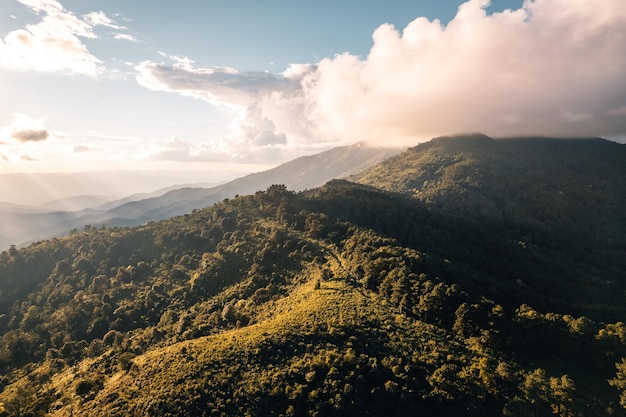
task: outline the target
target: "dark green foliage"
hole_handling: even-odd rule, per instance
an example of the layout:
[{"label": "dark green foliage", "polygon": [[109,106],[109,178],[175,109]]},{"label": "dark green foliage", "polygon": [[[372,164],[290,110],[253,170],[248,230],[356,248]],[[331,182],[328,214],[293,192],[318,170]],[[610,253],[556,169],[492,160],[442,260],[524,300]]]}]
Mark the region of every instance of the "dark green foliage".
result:
[{"label": "dark green foliage", "polygon": [[[420,145],[354,177],[357,182],[401,194],[425,204],[417,205],[403,202],[381,216],[381,202],[390,197],[375,197],[380,203],[353,194],[345,203],[358,199],[357,212],[345,206],[337,214],[400,240],[404,244],[452,260],[451,267],[461,274],[468,263],[474,269],[509,280],[510,286],[498,285],[499,294],[488,293],[490,297],[514,297],[513,305],[518,305],[533,297],[533,305],[545,311],[567,312],[612,321],[625,317],[621,295],[624,288],[623,272],[625,268],[626,220],[622,209],[626,204],[626,148],[622,145],[599,139],[574,140],[526,139],[495,140],[478,135],[473,137],[441,138]],[[479,290],[484,294],[494,284],[486,282]],[[470,286],[476,282],[475,276],[469,276]]]},{"label": "dark green foliage", "polygon": [[624,412],[626,337],[626,256],[626,217],[621,209],[626,199],[626,157],[621,146],[598,140],[557,142],[546,140],[495,141],[479,137],[435,140],[415,148],[355,178],[364,184],[335,180],[320,188],[296,194],[280,185],[163,222],[132,228],[89,228],[66,237],[0,253],[0,408],[7,415],[43,415],[57,411],[66,415],[324,415],[540,416],[621,416]]}]

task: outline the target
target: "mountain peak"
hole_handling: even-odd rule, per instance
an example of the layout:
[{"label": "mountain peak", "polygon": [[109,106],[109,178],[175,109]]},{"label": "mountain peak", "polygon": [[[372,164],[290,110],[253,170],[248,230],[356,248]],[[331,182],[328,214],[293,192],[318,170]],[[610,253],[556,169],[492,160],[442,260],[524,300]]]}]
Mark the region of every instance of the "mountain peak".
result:
[{"label": "mountain peak", "polygon": [[476,144],[485,143],[493,141],[491,137],[481,133],[467,133],[469,134],[447,135],[436,137],[431,140],[436,141],[463,141]]}]

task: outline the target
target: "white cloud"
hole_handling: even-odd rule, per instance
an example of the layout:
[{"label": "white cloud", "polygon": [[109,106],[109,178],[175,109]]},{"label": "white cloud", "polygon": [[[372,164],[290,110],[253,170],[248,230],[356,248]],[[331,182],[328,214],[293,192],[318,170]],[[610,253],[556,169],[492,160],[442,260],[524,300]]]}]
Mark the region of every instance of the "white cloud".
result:
[{"label": "white cloud", "polygon": [[140,41],[136,38],[133,36],[129,34],[120,33],[116,33],[114,36],[114,39],[121,40],[123,40],[135,43],[139,43]]},{"label": "white cloud", "polygon": [[53,13],[62,12],[64,9],[62,5],[58,2],[54,0],[19,0],[17,1],[25,5],[31,9],[36,12],[44,12],[49,14]]},{"label": "white cloud", "polygon": [[147,88],[157,91],[169,91],[204,100],[212,104],[245,107],[256,102],[262,97],[273,92],[281,92],[299,89],[298,80],[276,75],[269,72],[240,72],[233,68],[225,67],[201,68],[193,68],[191,59],[177,57],[178,64],[172,65],[159,64],[147,61],[137,66],[138,75],[137,79],[140,84]]},{"label": "white cloud", "polygon": [[283,145],[287,143],[286,136],[284,133],[277,133],[276,130],[275,123],[263,115],[261,105],[257,104],[247,108],[246,117],[241,126],[246,142],[254,147],[263,147],[273,145]]},{"label": "white cloud", "polygon": [[43,15],[42,19],[39,23],[26,25],[23,29],[18,29],[7,34],[4,39],[0,39],[0,67],[21,71],[32,71],[50,73],[62,73],[86,75],[94,77],[103,71],[102,61],[91,53],[80,38],[94,39],[98,37],[93,30],[96,26],[102,26],[114,29],[124,29],[124,26],[118,26],[102,12],[91,12],[79,18],[65,9],[59,2],[52,0],[17,0],[34,12]]},{"label": "white cloud", "polygon": [[0,128],[0,158],[6,162],[23,161],[31,161],[40,158],[41,143],[46,141],[51,137],[51,133],[47,128],[43,119],[37,119],[25,114],[16,113],[13,117],[13,121],[7,126]]},{"label": "white cloud", "polygon": [[101,11],[95,11],[87,14],[83,16],[83,20],[87,23],[92,27],[99,26],[103,26],[115,29],[125,29],[124,26],[117,25],[114,21],[107,17],[105,13]]},{"label": "white cloud", "polygon": [[162,51],[158,51],[159,55],[165,58],[167,58],[175,62],[175,67],[184,68],[193,71],[193,67],[194,61],[186,56],[180,56],[172,54],[167,53]]},{"label": "white cloud", "polygon": [[17,113],[14,115],[12,123],[10,125],[0,129],[0,141],[5,142],[10,142],[15,141],[23,143],[28,142],[38,142],[46,139],[51,135],[45,126],[45,122],[42,118],[37,119],[25,114]]},{"label": "white cloud", "polygon": [[626,56],[621,52],[626,34],[626,3],[620,0],[545,0],[527,1],[522,9],[489,15],[484,10],[489,3],[484,0],[471,0],[462,5],[454,19],[445,27],[439,22],[421,18],[413,21],[401,33],[389,25],[382,25],[373,35],[374,45],[365,61],[348,54],[322,61],[317,72],[309,81],[305,92],[313,119],[321,135],[336,135],[341,138],[357,137],[374,141],[398,141],[408,144],[416,138],[427,138],[448,133],[481,131],[493,135],[537,134],[558,135],[606,135],[626,130],[624,120],[609,120],[605,115],[611,109],[626,104]]},{"label": "white cloud", "polygon": [[315,66],[293,66],[281,74],[241,72],[231,68],[196,68],[190,60],[169,65],[145,62],[137,67],[139,84],[154,90],[173,92],[219,105],[239,107],[238,127],[232,136],[221,138],[224,147],[239,148],[243,144],[265,150],[321,144],[328,140],[337,143],[368,141],[383,145],[409,145],[438,135],[478,131],[495,136],[534,134],[566,136],[617,136],[626,132],[626,120],[623,116],[626,103],[626,56],[623,52],[626,35],[626,3],[622,0],[527,0],[521,8],[488,15],[485,10],[489,0],[470,0],[459,7],[457,15],[447,25],[424,18],[415,19],[401,32],[389,24],[382,25],[373,33],[373,46],[365,59],[347,53],[323,60]]},{"label": "white cloud", "polygon": [[[162,56],[173,59],[176,64],[170,65],[144,62],[137,66],[137,81],[145,87],[157,91],[173,92],[205,101],[216,106],[221,106],[234,115],[233,134],[214,138],[208,143],[199,145],[195,152],[195,157],[212,159],[216,157],[233,159],[252,158],[256,160],[263,150],[272,149],[275,154],[288,144],[288,136],[290,146],[306,143],[306,121],[302,118],[304,102],[301,80],[308,74],[314,71],[314,67],[306,65],[292,65],[284,74],[275,74],[268,72],[241,72],[229,67],[195,68],[193,61],[186,57],[171,56],[163,53]],[[165,155],[176,155],[174,152]]]}]

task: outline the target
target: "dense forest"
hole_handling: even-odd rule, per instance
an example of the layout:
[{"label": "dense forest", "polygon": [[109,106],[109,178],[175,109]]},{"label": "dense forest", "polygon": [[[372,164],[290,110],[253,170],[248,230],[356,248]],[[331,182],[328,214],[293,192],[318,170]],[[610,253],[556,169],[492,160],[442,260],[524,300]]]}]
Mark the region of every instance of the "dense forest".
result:
[{"label": "dense forest", "polygon": [[626,147],[600,139],[559,140],[536,138],[497,140],[475,135],[433,139],[346,180],[333,180],[322,187],[296,193],[281,185],[224,201],[186,215],[133,228],[86,226],[66,237],[38,242],[21,249],[14,247],[0,254],[0,416],[344,416],[359,414],[369,416],[626,416],[626,191]]}]

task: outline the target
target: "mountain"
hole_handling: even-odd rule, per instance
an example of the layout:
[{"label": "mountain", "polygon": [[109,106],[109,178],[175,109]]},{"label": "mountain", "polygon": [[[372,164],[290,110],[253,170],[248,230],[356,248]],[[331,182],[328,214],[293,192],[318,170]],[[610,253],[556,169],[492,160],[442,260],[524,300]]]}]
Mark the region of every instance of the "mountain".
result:
[{"label": "mountain", "polygon": [[538,138],[496,140],[482,136],[439,138],[410,149],[346,180],[337,180],[296,193],[279,184],[253,194],[234,197],[181,216],[136,227],[89,227],[84,231],[0,253],[0,415],[109,416],[138,415],[201,416],[262,415],[291,416],[325,415],[408,416],[626,416],[626,268],[623,201],[626,176],[624,146],[598,139],[561,140]]},{"label": "mountain", "polygon": [[209,177],[213,183],[222,183],[237,177],[237,173],[228,171],[208,174],[204,171],[189,170],[181,171],[172,170],[152,171],[109,170],[105,171],[71,172],[63,173],[54,172],[40,173],[8,173],[0,174],[0,201],[35,206],[40,206],[44,204],[78,196],[88,196],[95,195],[119,198],[147,190],[162,189],[173,185],[203,182]]},{"label": "mountain", "polygon": [[[197,186],[170,187],[150,194],[139,194],[106,203],[99,201],[90,208],[73,211],[38,211],[34,213],[0,209],[0,247],[7,247],[12,244],[22,245],[36,240],[65,235],[73,229],[81,229],[86,225],[133,226],[188,213],[195,209],[200,209],[226,198],[252,193],[265,189],[274,183],[286,183],[291,189],[298,190],[318,186],[333,178],[343,178],[377,163],[399,152],[399,150],[372,148],[359,144],[350,146],[335,148],[315,155],[298,158],[267,171],[248,175],[225,184],[208,188]],[[53,202],[55,206],[77,204],[73,199]],[[84,204],[83,197],[79,201]]]},{"label": "mountain", "polygon": [[188,213],[195,209],[200,209],[227,198],[254,193],[267,188],[273,184],[284,184],[289,190],[298,191],[320,186],[331,179],[347,177],[383,161],[401,151],[396,149],[372,148],[362,144],[356,144],[351,146],[339,147],[314,155],[301,157],[264,172],[251,174],[212,188],[187,187],[170,191],[162,196],[128,203],[108,211],[103,218],[108,225],[135,225]]},{"label": "mountain", "polygon": [[151,192],[135,193],[122,198],[117,197],[110,195],[82,195],[70,197],[43,202],[38,205],[42,209],[39,211],[58,212],[75,212],[92,209],[104,211],[112,209],[126,203],[160,196],[170,191],[187,187],[200,187],[205,188],[214,187],[220,183],[198,183],[196,184],[179,184],[162,188]]},{"label": "mountain", "polygon": [[183,188],[210,188],[218,185],[221,183],[197,183],[195,184],[179,184],[167,187],[148,193],[138,193],[115,200],[110,200],[97,206],[93,206],[92,208],[105,211],[113,209],[127,203],[158,197],[171,191]]},{"label": "mountain", "polygon": [[[577,265],[579,269],[571,278],[565,289],[554,288],[554,291],[580,291],[602,297],[596,290],[604,287],[603,293],[617,302],[621,294],[615,294],[612,285],[622,279],[626,241],[626,217],[623,210],[626,205],[626,146],[598,138],[576,139],[523,138],[495,140],[482,135],[436,139],[413,148],[351,178],[354,181],[401,194],[435,207],[451,215],[472,219],[515,242],[532,254],[543,253],[549,261],[545,271],[567,270]],[[600,273],[590,266],[601,260],[614,268],[603,268]],[[586,300],[589,307],[596,305],[596,299]],[[565,301],[565,294],[559,292],[558,297]],[[524,283],[532,279],[519,276]],[[520,275],[520,271],[511,271],[511,275]]]},{"label": "mountain", "polygon": [[87,209],[101,205],[106,204],[111,201],[116,199],[116,197],[109,195],[82,195],[59,199],[45,202],[40,205],[48,211],[77,211]]},{"label": "mountain", "polygon": [[[483,135],[473,135],[449,138],[439,138],[420,145],[377,166],[353,176],[350,180],[406,195],[462,215],[467,214],[505,223],[510,219],[530,221],[566,223],[576,221],[578,216],[602,214],[596,221],[608,220],[604,214],[612,216],[609,223],[622,219],[619,208],[626,202],[626,185],[623,181],[626,169],[623,163],[626,153],[626,147],[603,139],[567,139],[523,138],[494,140]],[[615,195],[610,201],[604,200],[608,194]],[[613,228],[604,224],[602,231]],[[598,213],[596,209],[603,209],[606,213]]]}]

